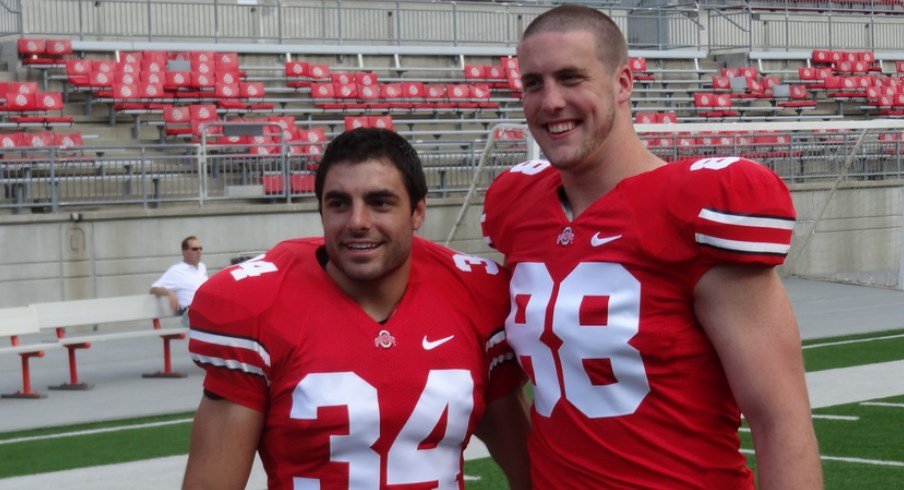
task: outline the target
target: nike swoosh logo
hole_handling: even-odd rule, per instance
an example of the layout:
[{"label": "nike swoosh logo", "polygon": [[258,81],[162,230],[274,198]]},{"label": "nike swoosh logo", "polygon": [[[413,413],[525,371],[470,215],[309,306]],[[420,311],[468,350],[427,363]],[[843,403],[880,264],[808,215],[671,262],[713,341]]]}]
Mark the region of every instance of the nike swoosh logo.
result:
[{"label": "nike swoosh logo", "polygon": [[450,335],[450,336],[433,341],[428,341],[426,334],[422,340],[422,347],[426,350],[431,350],[453,339],[455,335]]},{"label": "nike swoosh logo", "polygon": [[591,245],[594,247],[598,247],[618,239],[622,237],[622,235],[617,235],[606,237],[600,237],[598,232],[591,239]]}]

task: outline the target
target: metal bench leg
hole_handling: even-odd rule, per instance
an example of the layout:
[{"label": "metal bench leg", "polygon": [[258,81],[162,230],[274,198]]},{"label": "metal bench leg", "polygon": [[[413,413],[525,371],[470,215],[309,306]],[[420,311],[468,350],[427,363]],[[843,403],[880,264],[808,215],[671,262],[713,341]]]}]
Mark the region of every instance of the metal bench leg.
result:
[{"label": "metal bench leg", "polygon": [[48,386],[48,389],[55,390],[66,390],[83,391],[93,389],[93,384],[79,382],[78,377],[76,357],[76,349],[86,348],[90,348],[90,343],[83,343],[80,344],[65,345],[68,351],[70,378],[69,383],[63,383],[59,385]]},{"label": "metal bench leg", "polygon": [[44,353],[41,351],[37,352],[20,353],[22,369],[23,383],[23,390],[15,393],[0,395],[0,397],[4,398],[35,399],[46,398],[46,394],[32,391],[31,386],[29,360],[32,357],[43,357]]},{"label": "metal bench leg", "polygon": [[188,376],[184,373],[172,370],[171,348],[169,343],[173,340],[186,338],[184,334],[177,334],[175,335],[170,335],[162,336],[164,352],[164,370],[153,373],[146,373],[141,376],[144,378],[183,378]]}]

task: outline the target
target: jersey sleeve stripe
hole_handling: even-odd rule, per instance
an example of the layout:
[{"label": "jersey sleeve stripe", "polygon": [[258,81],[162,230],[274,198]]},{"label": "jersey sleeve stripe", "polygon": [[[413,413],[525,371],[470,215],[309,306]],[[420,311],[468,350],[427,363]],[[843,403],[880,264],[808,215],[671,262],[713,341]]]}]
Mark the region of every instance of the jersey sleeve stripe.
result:
[{"label": "jersey sleeve stripe", "polygon": [[504,329],[499,329],[490,336],[486,343],[486,350],[488,351],[506,339],[505,333]]},{"label": "jersey sleeve stripe", "polygon": [[198,342],[233,348],[245,349],[253,352],[257,354],[265,366],[270,367],[270,356],[266,349],[257,341],[245,338],[211,333],[192,328],[189,335],[190,339]]},{"label": "jersey sleeve stripe", "polygon": [[784,243],[777,243],[746,241],[725,239],[699,233],[695,233],[695,239],[698,244],[711,246],[720,249],[732,252],[747,253],[755,253],[781,255],[786,255],[790,249],[790,244]]},{"label": "jersey sleeve stripe", "polygon": [[793,230],[794,226],[794,219],[779,217],[774,217],[754,216],[716,211],[708,208],[704,208],[699,212],[699,217],[705,220],[711,221],[723,224],[750,227],[770,228],[784,230]]},{"label": "jersey sleeve stripe", "polygon": [[226,359],[198,354],[192,353],[191,357],[194,362],[200,366],[208,365],[248,373],[248,374],[260,376],[266,379],[266,375],[262,369],[256,366],[230,359]]}]

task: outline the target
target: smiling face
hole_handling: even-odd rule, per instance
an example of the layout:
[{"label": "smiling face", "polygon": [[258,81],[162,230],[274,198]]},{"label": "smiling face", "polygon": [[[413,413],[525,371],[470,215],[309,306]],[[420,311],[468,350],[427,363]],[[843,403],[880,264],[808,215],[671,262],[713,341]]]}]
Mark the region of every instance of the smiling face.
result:
[{"label": "smiling face", "polygon": [[623,92],[625,74],[621,66],[613,70],[603,65],[596,53],[596,37],[588,30],[544,31],[531,34],[523,40],[518,49],[519,64],[522,74],[524,112],[531,132],[546,156],[555,167],[565,171],[577,171],[583,167],[595,165],[602,161],[605,146],[609,144],[619,104],[628,99]]},{"label": "smiling face", "polygon": [[425,202],[422,198],[412,207],[400,170],[382,159],[371,159],[358,163],[337,162],[324,177],[321,203],[325,245],[329,260],[327,272],[343,290],[352,291],[364,286],[380,288],[406,284],[410,267],[410,253],[413,234],[422,224],[425,212]]}]

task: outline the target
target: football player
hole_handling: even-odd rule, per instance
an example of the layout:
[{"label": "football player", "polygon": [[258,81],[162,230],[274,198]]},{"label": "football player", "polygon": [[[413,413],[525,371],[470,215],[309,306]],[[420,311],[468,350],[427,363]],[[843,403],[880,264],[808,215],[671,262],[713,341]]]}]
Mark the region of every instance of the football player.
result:
[{"label": "football player", "polygon": [[190,311],[191,329],[189,347],[193,360],[206,370],[203,397],[194,421],[184,488],[244,488],[256,450],[260,454],[271,489],[463,489],[462,452],[474,432],[484,441],[514,488],[529,488],[526,442],[529,423],[521,388],[523,377],[504,338],[503,322],[508,311],[507,272],[489,260],[458,253],[413,236],[424,220],[426,184],[417,153],[402,137],[388,130],[363,128],[341,134],[327,147],[314,181],[325,237],[285,241],[262,256],[219,272],[198,291]]},{"label": "football player", "polygon": [[549,161],[525,161],[499,176],[485,198],[484,230],[489,242],[504,254],[510,268],[512,309],[506,321],[507,338],[533,386],[532,426],[529,442],[533,484],[538,488],[753,488],[754,478],[739,450],[738,430],[742,413],[752,430],[760,488],[820,488],[821,471],[801,359],[799,332],[785,291],[773,267],[782,263],[789,249],[795,214],[788,191],[776,174],[758,164],[738,157],[706,158],[667,164],[647,150],[633,129],[630,101],[633,83],[625,41],[615,22],[597,10],[565,5],[538,16],[526,29],[518,49],[525,114],[530,131]]}]

